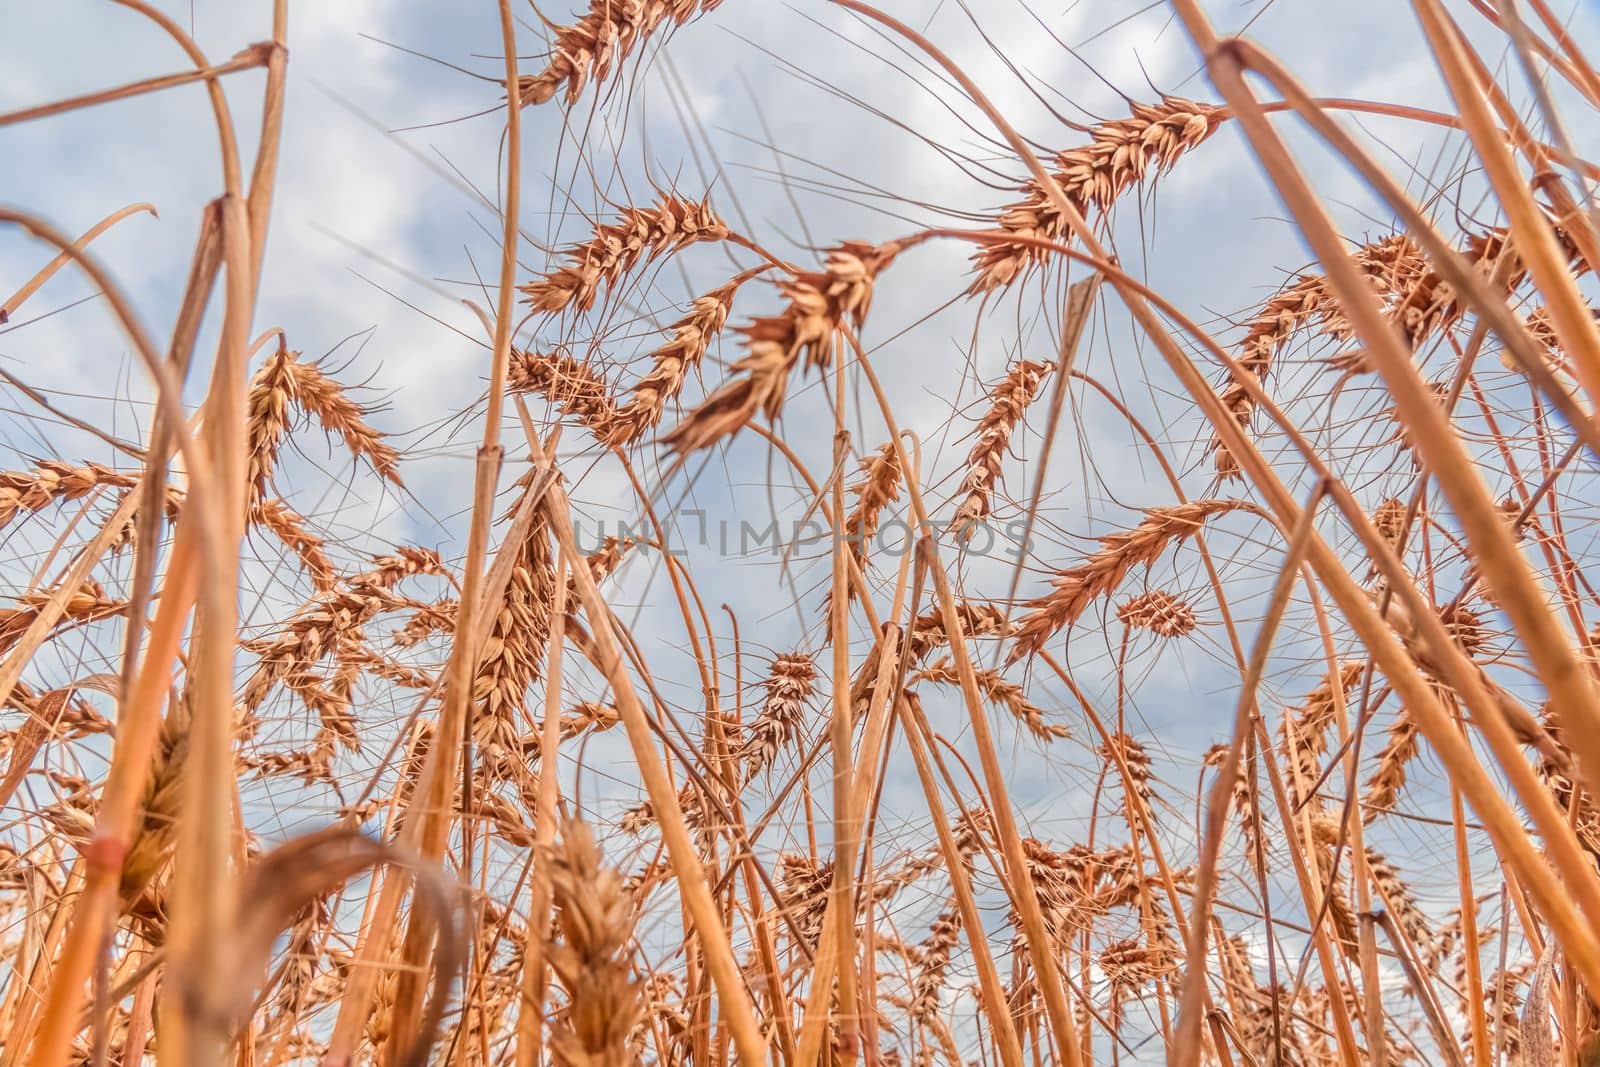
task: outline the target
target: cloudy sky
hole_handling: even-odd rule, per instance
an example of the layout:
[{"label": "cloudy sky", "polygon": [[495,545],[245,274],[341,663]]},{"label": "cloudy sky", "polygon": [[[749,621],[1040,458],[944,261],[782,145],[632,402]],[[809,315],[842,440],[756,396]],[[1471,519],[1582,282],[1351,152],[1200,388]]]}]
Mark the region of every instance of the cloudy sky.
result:
[{"label": "cloudy sky", "polygon": [[[470,417],[488,369],[482,329],[462,299],[489,305],[498,265],[497,193],[499,26],[491,0],[321,0],[291,4],[288,115],[273,226],[254,332],[281,325],[294,348],[329,359],[382,410],[374,419],[412,453],[401,495],[308,437],[287,471],[295,506],[361,549],[416,543],[459,556],[478,423]],[[840,238],[881,239],[1004,204],[1023,169],[923,58],[825,0],[731,0],[647,50],[623,80],[566,113],[552,105],[525,113],[522,277],[620,203],[649,199],[652,185],[710,198],[730,222],[801,263]],[[148,200],[160,214],[127,219],[95,245],[158,339],[169,331],[204,204],[221,190],[215,135],[204,94],[195,86],[0,130],[0,197],[75,234],[125,204]],[[1166,93],[1215,100],[1189,40],[1163,4],[1129,0],[883,0],[952,54],[1041,149],[1081,144],[1080,127]],[[946,500],[972,418],[975,380],[993,381],[1018,354],[1053,359],[1051,292],[1036,287],[983,304],[964,299],[966,249],[948,242],[917,249],[880,284],[867,335],[901,421],[924,437],[936,500]],[[1118,255],[1193,317],[1220,330],[1310,259],[1233,129],[1225,128],[1147,195],[1125,200],[1113,229]],[[1223,0],[1207,5],[1222,30],[1248,28],[1320,95],[1449,105],[1407,6],[1388,0]],[[184,56],[153,24],[105,0],[5,0],[0,48],[0,112],[184,68]],[[124,343],[82,279],[64,271],[0,331],[0,363],[71,411],[136,437],[148,392]],[[1125,509],[1173,502],[1172,492],[1118,417],[1090,395],[1074,394],[1072,423],[1052,460],[1043,531],[1057,566]],[[776,651],[815,647],[825,562],[800,551],[786,579],[769,558],[736,558],[707,547],[691,555],[708,606],[729,602],[743,623],[748,683]],[[1190,647],[1148,657],[1128,718],[1192,782],[1193,755],[1226,732],[1234,703],[1221,635],[1211,626]],[[1104,307],[1091,328],[1078,366],[1117,388],[1174,456],[1192,496],[1209,491],[1201,422],[1120,314]],[[667,482],[661,499],[730,522],[804,510],[793,480],[749,434]],[[645,351],[690,297],[726,279],[734,268],[720,253],[695,252],[632,285],[622,321],[589,341],[608,365]],[[1092,788],[1097,762],[1084,751],[1047,764],[1017,737],[1008,741],[1033,830],[1070,837],[1079,814],[1054,801]],[[267,0],[168,0],[157,5],[193,32],[214,63],[270,33]],[[1360,129],[1419,196],[1456,164],[1459,149],[1432,128],[1370,118]],[[633,612],[651,661],[668,661],[685,640],[657,569],[646,559],[624,570],[614,598]],[[10,419],[26,402],[0,401],[5,467],[48,453],[114,461],[104,448],[44,419]],[[1354,179],[1298,134],[1309,168],[1353,240],[1384,233],[1389,223]],[[584,451],[580,430],[565,434],[585,521],[633,518],[620,472]],[[826,471],[831,423],[814,388],[801,391],[783,430],[819,476]],[[48,258],[39,245],[0,230],[0,293],[9,293]],[[519,7],[525,70],[537,69],[544,44],[538,16],[569,22],[567,1]],[[229,104],[248,153],[263,77],[255,71],[228,79]],[[1111,678],[1112,638],[1096,636],[1073,654],[1091,687]],[[1004,595],[1010,561],[966,560],[962,576],[990,596]],[[1025,495],[1043,426],[1031,426],[1009,475],[1013,496]],[[1596,4],[1567,0],[1575,35],[1592,46],[1600,36]],[[1272,568],[1275,550],[1240,538],[1230,547],[1244,567]],[[883,441],[882,423],[868,413],[853,426],[862,450]],[[664,667],[668,696],[697,700],[691,678]],[[750,290],[734,318],[774,307],[771,292]],[[533,323],[518,343],[550,344],[557,332]],[[1306,677],[1285,670],[1271,687],[1292,694]],[[267,568],[260,595],[293,596]],[[638,789],[625,780],[595,786],[624,800]],[[621,739],[601,739],[591,751],[600,767]],[[1199,590],[1199,578],[1167,568],[1162,577]],[[652,484],[666,473],[651,453],[641,465]]]}]

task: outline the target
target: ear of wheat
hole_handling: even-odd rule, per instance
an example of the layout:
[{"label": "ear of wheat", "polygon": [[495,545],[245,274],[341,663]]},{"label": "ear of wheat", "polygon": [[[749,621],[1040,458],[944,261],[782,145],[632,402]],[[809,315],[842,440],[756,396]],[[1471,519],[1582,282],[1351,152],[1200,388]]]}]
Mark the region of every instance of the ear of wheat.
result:
[{"label": "ear of wheat", "polygon": [[[1092,126],[1088,144],[1059,153],[1052,176],[1081,215],[1107,211],[1128,188],[1171,168],[1184,153],[1200,145],[1215,131],[1224,114],[1218,107],[1170,96],[1154,104],[1137,105],[1128,117]],[[1059,241],[1067,234],[1067,223],[1042,187],[1032,178],[1021,187],[1025,198],[1006,207],[997,221],[1000,234]],[[968,292],[981,293],[1012,284],[1049,255],[1034,244],[1000,241],[986,243],[973,257],[977,275]]]},{"label": "ear of wheat", "polygon": [[1001,477],[1001,463],[1010,446],[1011,438],[1029,406],[1038,394],[1040,386],[1052,369],[1048,364],[1023,360],[1016,363],[989,394],[989,407],[979,421],[976,438],[967,458],[967,470],[960,487],[965,494],[957,508],[951,528],[970,532],[973,525],[987,518],[993,509],[994,493]]},{"label": "ear of wheat", "polygon": [[821,368],[830,365],[841,326],[859,327],[869,309],[876,276],[896,258],[903,246],[898,241],[879,246],[852,240],[829,250],[822,271],[799,273],[776,284],[789,303],[781,314],[759,317],[738,330],[745,337],[746,355],[732,366],[739,375],[717,389],[664,438],[679,453],[695,452],[739,431],[760,411],[769,421],[777,418],[783,407],[790,371],[803,359],[807,367]]},{"label": "ear of wheat", "polygon": [[730,232],[706,200],[696,202],[666,194],[657,205],[646,208],[628,206],[616,221],[600,224],[589,240],[566,249],[562,255],[569,261],[549,274],[524,284],[521,288],[529,303],[537,310],[549,313],[571,310],[589,311],[602,291],[614,286],[622,277],[650,259],[678,251],[694,243],[725,240]]},{"label": "ear of wheat", "polygon": [[592,0],[591,9],[574,25],[556,28],[554,49],[547,67],[537,75],[522,75],[519,79],[519,95],[524,106],[543,104],[564,90],[566,105],[576,103],[586,84],[604,82],[617,66],[664,25],[685,23],[700,13],[717,8],[723,0]]},{"label": "ear of wheat", "polygon": [[1211,499],[1149,510],[1139,524],[1132,529],[1100,537],[1101,549],[1077,566],[1061,571],[1052,580],[1052,591],[1030,603],[1029,610],[1019,622],[1011,655],[1012,662],[1040,649],[1059,630],[1077,620],[1095,599],[1111,594],[1136,565],[1150,566],[1169,546],[1194,537],[1208,519],[1243,507],[1239,500]]}]

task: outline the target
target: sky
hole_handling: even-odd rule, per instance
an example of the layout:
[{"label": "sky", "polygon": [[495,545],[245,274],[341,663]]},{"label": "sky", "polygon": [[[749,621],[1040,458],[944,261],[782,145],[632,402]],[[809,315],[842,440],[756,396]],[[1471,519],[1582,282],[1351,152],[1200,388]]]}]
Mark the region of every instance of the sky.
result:
[{"label": "sky", "polygon": [[[460,557],[488,355],[482,326],[463,299],[490,306],[499,259],[497,218],[501,59],[496,6],[488,2],[291,2],[288,116],[255,332],[281,325],[294,349],[330,360],[410,454],[401,494],[306,434],[285,472],[295,506],[358,547],[421,544]],[[551,263],[550,249],[582,237],[594,220],[657,186],[711,199],[727,220],[800,263],[840,238],[882,239],[1005,204],[1023,170],[923,58],[825,0],[728,0],[626,64],[626,76],[565,113],[553,104],[525,111],[522,279]],[[0,198],[76,234],[125,204],[148,200],[160,214],[126,219],[93,246],[158,339],[170,329],[204,204],[221,189],[214,129],[203,92],[193,86],[0,129]],[[1164,94],[1216,100],[1188,37],[1165,5],[1119,0],[884,0],[955,58],[1027,137],[1046,151],[1082,143],[1078,128]],[[1052,320],[1037,287],[985,303],[962,299],[968,250],[948,241],[908,253],[878,287],[866,338],[901,422],[921,434],[936,498],[948,498],[977,408],[974,381],[993,382],[1017,355],[1053,359]],[[1122,262],[1198,320],[1220,330],[1311,260],[1236,131],[1228,126],[1153,188],[1123,201],[1112,232]],[[1449,101],[1408,7],[1388,0],[1208,2],[1220,30],[1247,29],[1320,96],[1398,100],[1444,110]],[[104,0],[7,0],[0,49],[0,112],[187,67],[177,47],[147,20]],[[144,425],[149,391],[117,330],[82,278],[63,271],[0,334],[0,364],[76,413],[129,437]],[[1042,512],[1058,565],[1128,509],[1173,502],[1172,492],[1119,417],[1087,392],[1076,393]],[[1215,619],[1187,648],[1142,649],[1131,727],[1189,777],[1197,754],[1228,730],[1235,696]],[[770,559],[727,556],[707,545],[689,558],[709,608],[727,602],[741,619],[747,687],[775,653],[816,644],[826,560],[800,549],[786,581]],[[1191,496],[1210,488],[1201,422],[1117,309],[1097,313],[1078,365],[1117,387],[1175,458]],[[806,501],[748,433],[690,478],[669,475],[661,498],[720,522],[799,516]],[[731,265],[716,252],[696,249],[631,286],[624,315],[584,338],[611,368],[644,351],[690,297],[726,280]],[[1072,839],[1099,763],[1083,748],[1047,761],[1025,737],[1006,737],[1016,790],[1031,831]],[[611,586],[614,605],[633,621],[652,663],[680,655],[684,633],[657,565],[635,559]],[[270,34],[266,0],[177,0],[156,5],[191,31],[214,63]],[[1366,118],[1357,125],[1392,170],[1422,194],[1460,150],[1434,128]],[[1383,234],[1390,223],[1353,177],[1288,123],[1292,142],[1352,240]],[[563,440],[582,522],[635,520],[625,479],[568,427]],[[110,462],[105,448],[49,421],[8,419],[27,404],[0,399],[0,459],[10,468],[51,452]],[[827,471],[831,424],[818,391],[799,384],[784,430],[817,474]],[[597,738],[591,795],[625,804],[639,792],[627,776],[620,737]],[[1088,634],[1072,651],[1095,697],[1113,701],[1114,635]],[[49,255],[17,233],[0,230],[0,293],[9,293]],[[573,13],[560,1],[518,8],[524,70],[537,69],[544,46],[538,16],[565,23]],[[232,116],[248,154],[264,77],[255,71],[227,79]],[[1043,426],[1031,422],[1007,476],[1013,496],[1030,486]],[[1227,546],[1244,571],[1271,572],[1277,550],[1242,533]],[[961,576],[995,594],[1009,581],[1011,560],[966,559]],[[251,575],[261,605],[295,597],[293,581],[264,564]],[[326,816],[320,799],[277,798],[283,831]],[[1159,565],[1153,579],[1202,588],[1191,557]],[[1268,680],[1275,692],[1305,691],[1310,676],[1290,663]],[[776,306],[770,289],[740,294],[733,321]],[[1592,46],[1600,32],[1593,4],[1573,10],[1573,33]],[[919,799],[899,780],[889,806],[912,828]],[[857,448],[877,447],[883,424],[869,414],[854,424]],[[667,669],[664,691],[693,707],[693,679]],[[536,348],[558,331],[534,322],[517,340]],[[667,471],[651,452],[640,471],[653,485]],[[1037,682],[1070,721],[1064,694]]]}]

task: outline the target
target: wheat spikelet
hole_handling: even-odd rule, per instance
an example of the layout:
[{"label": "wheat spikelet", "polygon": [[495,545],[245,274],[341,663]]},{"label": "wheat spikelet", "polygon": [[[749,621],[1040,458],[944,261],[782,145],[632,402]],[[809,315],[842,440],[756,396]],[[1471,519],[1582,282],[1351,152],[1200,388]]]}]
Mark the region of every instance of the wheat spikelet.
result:
[{"label": "wheat spikelet", "polygon": [[[702,793],[692,780],[679,788],[677,798],[687,826],[697,829],[704,829],[706,820]],[[630,835],[640,834],[648,827],[656,823],[657,817],[653,804],[647,800],[623,813],[618,823],[619,829]]]},{"label": "wheat spikelet", "polygon": [[606,865],[588,824],[578,820],[567,820],[548,858],[550,883],[559,938],[547,948],[550,967],[569,998],[568,1010],[551,1026],[550,1050],[561,1067],[596,1067],[639,1062],[637,1052],[627,1041],[644,1010],[641,985],[633,977],[631,941],[637,908],[618,871]]},{"label": "wheat spikelet", "polygon": [[1176,966],[1176,961],[1171,951],[1163,946],[1150,944],[1141,938],[1125,938],[1114,942],[1102,949],[1097,958],[1100,969],[1110,983],[1111,988],[1113,1020],[1120,1017],[1121,1000],[1173,971]]},{"label": "wheat spikelet", "polygon": [[961,930],[960,914],[953,905],[947,907],[934,919],[928,935],[915,951],[914,958],[917,968],[913,976],[910,1012],[913,1018],[923,1021],[938,1014],[941,994],[950,960]]},{"label": "wheat spikelet", "polygon": [[1488,634],[1481,613],[1466,604],[1452,602],[1440,609],[1440,619],[1451,636],[1470,657],[1478,657],[1488,644]]},{"label": "wheat spikelet", "polygon": [[[559,736],[564,740],[589,732],[603,732],[611,729],[620,723],[620,715],[614,705],[591,702],[584,702],[575,706],[572,712],[561,716],[559,723]],[[525,759],[538,759],[541,755],[541,738],[535,733],[523,739],[520,752]]]},{"label": "wheat spikelet", "polygon": [[[1075,209],[1086,218],[1109,209],[1128,188],[1170,169],[1182,155],[1209,138],[1224,117],[1220,108],[1175,97],[1166,97],[1156,104],[1136,104],[1130,117],[1094,125],[1089,132],[1089,144],[1061,152],[1056,158],[1053,176]],[[1067,236],[1067,222],[1038,181],[1032,178],[1020,186],[1025,198],[1006,207],[997,221],[1000,234],[1057,241]],[[1047,257],[1048,252],[1030,243],[1002,240],[985,243],[973,257],[977,274],[968,291],[977,294],[1008,285]]]},{"label": "wheat spikelet", "polygon": [[[92,735],[112,732],[113,724],[81,698],[72,698],[64,705],[55,721],[55,735],[70,740]],[[17,710],[35,718],[40,714],[42,702],[45,696],[23,681],[17,681],[5,703],[6,710]]]},{"label": "wheat spikelet", "polygon": [[[1342,877],[1330,878],[1319,874],[1319,888],[1325,894],[1322,906],[1335,938],[1343,952],[1353,960],[1358,956],[1358,939],[1356,918]],[[1321,872],[1333,870],[1334,850],[1339,837],[1339,822],[1334,818],[1323,813],[1312,820],[1314,851]]]},{"label": "wheat spikelet", "polygon": [[76,501],[101,487],[131,489],[139,483],[137,475],[120,472],[96,463],[73,465],[55,460],[43,460],[34,470],[0,472],[0,529],[5,527],[20,515],[40,512],[52,503]]},{"label": "wheat spikelet", "polygon": [[[956,600],[956,611],[963,636],[967,638],[1003,635],[1014,631],[1008,625],[1005,612],[993,604],[969,598]],[[907,643],[908,653],[919,662],[938,648],[949,644],[950,638],[945,629],[943,613],[938,609],[933,609],[920,615],[914,621],[911,634]]]},{"label": "wheat spikelet", "polygon": [[508,386],[515,393],[538,393],[557,406],[564,414],[576,417],[602,444],[613,445],[623,440],[610,384],[596,369],[563,350],[552,353],[515,351],[508,375]]},{"label": "wheat spikelet", "polygon": [[736,289],[751,275],[746,274],[696,299],[688,314],[672,325],[672,339],[651,353],[652,369],[633,385],[630,398],[616,413],[617,439],[622,442],[634,442],[658,425],[664,415],[667,403],[678,396],[689,373],[698,370],[710,344],[724,329]]},{"label": "wheat spikelet", "polygon": [[805,706],[813,695],[817,673],[814,661],[806,654],[795,652],[776,657],[766,684],[767,695],[760,712],[747,728],[739,753],[745,762],[745,775],[752,778],[769,766],[780,748],[794,742],[798,735]]},{"label": "wheat spikelet", "polygon": [[[1006,679],[998,670],[980,669],[975,672],[979,688],[991,702],[1004,708],[1036,737],[1047,743],[1070,736],[1070,730],[1062,724],[1047,722],[1043,711],[1029,701],[1023,687]],[[960,684],[958,675],[951,660],[947,656],[912,675],[915,680],[954,686]]]},{"label": "wheat spikelet", "polygon": [[1001,463],[1009,447],[1012,434],[1038,393],[1040,385],[1053,369],[1048,363],[1023,360],[1017,362],[988,394],[989,406],[979,422],[976,439],[969,452],[961,489],[966,495],[958,506],[951,524],[951,529],[970,531],[971,525],[986,519],[993,509],[993,496],[1001,475]]},{"label": "wheat spikelet", "polygon": [[480,653],[472,694],[477,710],[473,720],[473,738],[491,760],[498,750],[514,748],[517,739],[516,712],[522,705],[528,687],[541,676],[552,622],[550,618],[556,579],[546,523],[541,512],[518,547],[502,546],[502,551],[515,551],[516,558],[499,604],[493,606],[493,621]]},{"label": "wheat spikelet", "polygon": [[1393,547],[1398,549],[1406,512],[1405,502],[1396,497],[1389,497],[1382,501],[1377,509],[1372,512],[1371,519],[1380,536]]},{"label": "wheat spikelet", "polygon": [[1135,565],[1151,566],[1167,547],[1196,536],[1205,520],[1246,506],[1241,500],[1207,499],[1173,506],[1150,509],[1135,528],[1098,538],[1103,548],[1077,566],[1062,571],[1052,578],[1052,591],[1029,603],[1030,610],[1019,622],[1009,659],[1010,663],[1040,650],[1056,632],[1076,621],[1096,598],[1112,593]]},{"label": "wheat spikelet", "polygon": [[1377,768],[1367,782],[1367,793],[1363,800],[1364,819],[1370,821],[1378,815],[1394,807],[1406,781],[1408,764],[1417,755],[1419,743],[1418,728],[1411,714],[1402,706],[1396,713],[1386,733],[1386,742],[1377,757]]},{"label": "wheat spikelet", "polygon": [[[1242,370],[1264,385],[1279,354],[1302,327],[1318,321],[1334,335],[1349,336],[1342,311],[1322,274],[1302,274],[1278,291],[1246,322],[1245,335],[1235,354]],[[1359,247],[1351,258],[1380,292],[1393,293],[1407,291],[1428,268],[1421,249],[1408,235],[1392,234]],[[1256,404],[1243,384],[1230,375],[1217,391],[1219,397],[1241,426],[1248,429]],[[1210,447],[1218,473],[1227,479],[1240,475],[1237,462],[1218,436],[1213,436]]]},{"label": "wheat spikelet", "polygon": [[528,302],[537,310],[553,314],[572,308],[584,312],[591,308],[601,290],[613,286],[623,276],[648,259],[676,252],[694,243],[724,240],[730,232],[706,200],[695,202],[668,194],[654,207],[626,206],[617,221],[599,224],[590,240],[571,246],[562,253],[569,262],[550,273],[520,287]]},{"label": "wheat spikelet", "polygon": [[[1510,965],[1486,975],[1483,984],[1484,1005],[1497,1039],[1502,1043],[1507,1063],[1522,1063],[1522,1008],[1524,997],[1524,987],[1533,974],[1534,966],[1530,963]],[[1463,1043],[1463,1047],[1470,1047],[1471,1039],[1469,1033]]]},{"label": "wheat spikelet", "polygon": [[[1238,771],[1230,788],[1230,804],[1239,821],[1240,829],[1244,839],[1246,857],[1253,864],[1257,855],[1262,854],[1265,841],[1263,819],[1255,782],[1254,758],[1241,758]],[[1205,767],[1219,769],[1223,765],[1230,747],[1218,744],[1207,750],[1202,761]]]},{"label": "wheat spikelet", "polygon": [[[1454,288],[1431,266],[1417,243],[1407,235],[1391,235],[1358,248],[1351,256],[1383,303],[1385,316],[1396,325],[1408,345],[1415,351],[1431,338],[1460,321],[1466,309]],[[1322,275],[1302,275],[1266,304],[1250,322],[1239,356],[1241,367],[1263,383],[1277,355],[1297,329],[1311,321],[1320,319],[1324,334],[1346,343],[1355,335],[1337,302],[1332,298]],[[1460,254],[1489,281],[1503,255],[1513,257],[1497,288],[1500,294],[1510,295],[1527,274],[1510,243],[1508,229],[1497,228],[1469,236]],[[1255,404],[1242,385],[1230,377],[1218,393],[1243,427],[1248,426]],[[1358,349],[1339,354],[1331,361],[1337,369],[1359,374],[1368,370],[1363,353]],[[1219,475],[1237,477],[1237,462],[1215,436],[1211,445]]]},{"label": "wheat spikelet", "polygon": [[[368,646],[364,627],[379,613],[405,606],[410,602],[379,586],[357,580],[348,580],[317,594],[300,607],[276,633],[240,641],[240,648],[259,657],[240,694],[244,715],[253,715],[276,686],[281,684],[319,717],[323,727],[317,744],[325,748],[336,743],[353,750],[359,746],[359,736],[353,712],[354,685],[365,668],[377,659]],[[318,669],[325,661],[331,661],[331,674]]]},{"label": "wheat spikelet", "polygon": [[1420,951],[1435,942],[1435,936],[1430,922],[1418,904],[1409,887],[1392,863],[1383,855],[1368,847],[1366,851],[1366,859],[1373,886],[1382,899],[1383,905],[1395,919],[1405,935]]},{"label": "wheat spikelet", "polygon": [[829,250],[822,272],[801,272],[776,284],[789,303],[782,314],[759,317],[738,330],[745,338],[746,355],[732,366],[741,375],[722,385],[665,437],[665,442],[682,455],[702,449],[742,429],[759,410],[770,421],[777,418],[783,406],[789,374],[802,357],[808,367],[826,368],[831,361],[838,329],[847,324],[858,329],[869,309],[876,275],[893,261],[905,245],[897,241],[878,246],[851,240]]},{"label": "wheat spikelet", "polygon": [[1133,628],[1147,630],[1163,638],[1174,638],[1188,635],[1197,627],[1198,621],[1192,606],[1171,593],[1163,590],[1153,590],[1128,599],[1117,608],[1118,620]]},{"label": "wheat spikelet", "polygon": [[1142,809],[1147,821],[1150,815],[1151,787],[1151,762],[1148,754],[1140,742],[1125,732],[1119,732],[1111,735],[1108,741],[1100,746],[1099,753],[1108,763],[1125,768],[1126,778],[1124,786],[1130,806]]},{"label": "wheat spikelet", "polygon": [[843,523],[846,547],[860,564],[867,559],[866,546],[878,531],[883,510],[899,499],[904,476],[894,443],[889,441],[860,464],[861,477],[847,490],[855,500]]},{"label": "wheat spikelet", "polygon": [[[870,557],[868,547],[878,531],[884,509],[899,499],[903,474],[893,442],[885,444],[859,464],[860,476],[847,490],[854,502],[844,520],[840,536],[845,548],[864,572]],[[831,618],[833,592],[831,587],[824,596],[821,612],[823,619]],[[863,684],[871,685],[864,666],[861,679]],[[857,597],[853,583],[847,590],[850,599]],[[876,660],[870,665],[875,679]],[[825,638],[831,640],[831,631]]]},{"label": "wheat spikelet", "polygon": [[325,550],[326,541],[306,528],[303,517],[280,498],[255,500],[251,508],[250,521],[267,529],[299,557],[317,590],[328,590],[332,588],[336,577],[334,565]]},{"label": "wheat spikelet", "polygon": [[[86,578],[83,583],[69,593],[63,605],[57,629],[80,625],[117,615],[126,609],[126,601],[108,597],[99,583]],[[44,607],[54,596],[55,590],[36,590],[17,597],[17,607],[0,609],[0,656],[11,649],[39,616]]]},{"label": "wheat spikelet", "polygon": [[256,772],[261,778],[283,777],[293,775],[310,784],[336,781],[327,751],[314,749],[286,752],[273,752],[257,755],[242,755],[237,759],[242,769]]},{"label": "wheat spikelet", "polygon": [[591,8],[576,24],[555,28],[555,45],[546,68],[537,75],[523,75],[518,78],[519,99],[524,107],[546,103],[564,88],[567,106],[576,102],[586,84],[606,81],[613,69],[662,26],[671,23],[683,24],[699,13],[714,10],[723,0],[591,0]]},{"label": "wheat spikelet", "polygon": [[827,901],[833,885],[833,863],[800,853],[786,852],[779,856],[778,867],[783,909],[788,915],[787,927],[810,946],[815,947],[820,936]]},{"label": "wheat spikelet", "polygon": [[372,556],[373,567],[354,577],[353,582],[390,590],[404,579],[423,575],[444,576],[447,572],[438,552],[429,549],[407,546],[399,546],[389,553]]},{"label": "wheat spikelet", "polygon": [[[1285,786],[1296,807],[1306,802],[1307,792],[1322,776],[1321,758],[1327,752],[1327,734],[1341,705],[1336,701],[1332,677],[1329,673],[1306,697],[1299,707],[1286,710],[1280,729],[1280,750],[1284,766],[1289,771]],[[1365,665],[1359,661],[1346,661],[1340,665],[1338,692],[1345,705],[1351,700]]]},{"label": "wheat spikelet", "polygon": [[342,387],[315,363],[301,362],[298,354],[280,346],[254,376],[248,396],[248,476],[257,496],[264,494],[266,482],[275,466],[278,450],[291,425],[291,404],[316,418],[326,432],[339,434],[354,457],[364,457],[381,476],[399,485],[398,452],[366,421],[367,411],[350,399]]}]

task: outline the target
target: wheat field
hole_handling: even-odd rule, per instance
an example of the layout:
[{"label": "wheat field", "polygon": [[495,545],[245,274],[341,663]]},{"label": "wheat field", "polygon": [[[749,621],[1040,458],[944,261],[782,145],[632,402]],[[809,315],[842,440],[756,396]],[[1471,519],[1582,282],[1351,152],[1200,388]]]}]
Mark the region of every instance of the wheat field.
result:
[{"label": "wheat field", "polygon": [[[716,0],[464,1],[472,42],[371,39],[372,51],[474,113],[368,115],[294,66],[298,3],[242,0],[198,23],[177,5],[110,0],[66,32],[162,42],[115,67],[66,62],[58,98],[19,76],[0,99],[0,170],[30,190],[60,183],[68,224],[6,194],[0,217],[0,1067],[421,1064],[1024,1067],[1600,1064],[1600,320],[1596,316],[1600,85],[1593,11],[1542,0],[1414,0],[1349,18],[1298,0],[1238,7],[1172,0],[1110,13],[1033,1]],[[160,203],[126,171],[99,176],[125,207],[81,224],[70,171],[37,133],[171,99],[175,131],[155,153],[207,191],[191,203]],[[268,252],[321,170],[295,123],[345,109],[388,152],[331,259]],[[1392,38],[1406,65],[1392,78],[1306,81],[1251,28],[1264,15],[1328,54]],[[408,325],[387,334],[314,294],[359,277]],[[457,215],[393,218],[385,167],[432,182]],[[451,234],[436,261],[393,259],[380,234],[424,225]],[[76,343],[102,368],[64,379]]]}]

